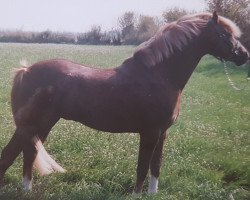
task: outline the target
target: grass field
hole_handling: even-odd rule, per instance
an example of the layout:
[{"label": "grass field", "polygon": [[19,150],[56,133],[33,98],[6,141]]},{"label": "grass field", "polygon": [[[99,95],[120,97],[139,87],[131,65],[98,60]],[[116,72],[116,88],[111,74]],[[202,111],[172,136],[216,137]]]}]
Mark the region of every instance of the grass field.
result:
[{"label": "grass field", "polygon": [[[178,121],[169,131],[169,136],[164,151],[164,162],[160,179],[158,195],[148,196],[145,192],[140,199],[185,200],[192,199],[209,200],[222,199],[237,200],[250,199],[250,87],[250,83],[246,83],[246,67],[236,68],[230,67],[232,79],[241,87],[247,84],[246,88],[241,91],[235,91],[229,86],[221,63],[209,56],[203,58],[185,89],[184,94],[181,113]],[[126,200],[133,199],[131,193],[135,180],[135,173],[139,138],[137,134],[110,134],[90,129],[78,123],[61,120],[53,129],[45,145],[46,148],[67,171],[63,174],[55,174],[45,177],[40,177],[35,171],[33,185],[33,191],[28,193],[22,191],[21,187],[22,169],[22,160],[21,155],[6,174],[7,185],[0,189],[0,200],[21,200],[25,199],[36,200],[48,199],[53,200],[61,199],[66,200],[76,199],[91,200]],[[19,66],[19,61],[25,58],[31,63],[41,60],[53,58],[65,58],[89,65],[106,67],[119,65],[125,59],[132,55],[135,48],[131,46],[123,47],[58,45],[18,44],[0,44],[0,151],[5,146],[12,136],[14,129],[10,105],[10,93],[12,80],[11,71]]]}]

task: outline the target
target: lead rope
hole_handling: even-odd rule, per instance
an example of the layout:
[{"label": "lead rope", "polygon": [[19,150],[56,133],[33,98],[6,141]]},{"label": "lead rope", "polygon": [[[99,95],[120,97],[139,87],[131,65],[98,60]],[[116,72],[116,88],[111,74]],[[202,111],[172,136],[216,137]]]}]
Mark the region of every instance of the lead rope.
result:
[{"label": "lead rope", "polygon": [[[247,83],[244,85],[245,86],[241,88],[237,87],[233,80],[231,79],[228,71],[228,68],[225,61],[223,61],[224,65],[224,70],[227,77],[229,83],[233,89],[237,91],[244,90],[246,88],[247,84]],[[247,78],[247,82],[249,81],[249,78]]]}]

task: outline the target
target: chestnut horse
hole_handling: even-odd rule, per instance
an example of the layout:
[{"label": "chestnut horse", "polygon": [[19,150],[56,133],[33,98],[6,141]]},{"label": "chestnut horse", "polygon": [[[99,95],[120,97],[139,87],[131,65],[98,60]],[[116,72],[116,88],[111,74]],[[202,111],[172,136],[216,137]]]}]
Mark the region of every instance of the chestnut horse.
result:
[{"label": "chestnut horse", "polygon": [[180,103],[183,89],[201,58],[208,53],[220,59],[234,62],[238,66],[249,60],[249,55],[238,39],[241,33],[238,27],[229,19],[219,16],[215,13],[203,13],[185,16],[174,22],[165,25],[148,41],[142,44],[135,52],[132,57],[127,59],[118,67],[111,69],[90,68],[67,60],[50,60],[37,63],[29,67],[19,69],[15,76],[11,97],[12,109],[16,127],[16,131],[9,143],[2,151],[0,162],[0,181],[3,185],[4,174],[18,156],[23,151],[23,185],[25,190],[32,190],[32,172],[33,164],[42,174],[48,174],[54,171],[65,171],[47,153],[43,145],[52,127],[62,118],[76,121],[98,130],[110,132],[132,132],[140,134],[140,141],[136,183],[134,189],[134,193],[141,193],[145,179],[149,170],[150,172],[148,193],[153,193],[157,192],[162,156],[163,145],[167,134],[167,130],[173,123],[177,119],[180,107]]}]

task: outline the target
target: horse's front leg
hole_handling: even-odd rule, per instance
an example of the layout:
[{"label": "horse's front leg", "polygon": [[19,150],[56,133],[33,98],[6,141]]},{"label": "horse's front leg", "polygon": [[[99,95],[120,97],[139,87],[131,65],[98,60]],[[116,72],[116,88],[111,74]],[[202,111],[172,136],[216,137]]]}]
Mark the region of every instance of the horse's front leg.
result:
[{"label": "horse's front leg", "polygon": [[160,170],[162,162],[162,154],[164,142],[166,138],[167,134],[167,132],[165,132],[160,136],[159,141],[154,151],[154,153],[150,164],[150,168],[151,174],[149,180],[148,193],[156,193],[158,188],[158,179],[160,174]]},{"label": "horse's front leg", "polygon": [[159,138],[159,136],[160,134],[156,132],[152,132],[150,133],[141,133],[140,136],[140,142],[139,153],[137,169],[137,177],[136,184],[134,189],[134,193],[141,193],[143,188],[143,185],[149,169],[150,164],[155,148],[157,145]]}]

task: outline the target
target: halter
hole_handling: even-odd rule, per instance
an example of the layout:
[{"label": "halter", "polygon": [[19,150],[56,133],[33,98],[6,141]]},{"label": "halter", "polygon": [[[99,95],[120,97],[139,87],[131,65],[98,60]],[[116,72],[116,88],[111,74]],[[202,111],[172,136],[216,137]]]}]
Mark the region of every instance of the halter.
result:
[{"label": "halter", "polygon": [[[215,56],[216,58],[222,62],[223,62],[224,66],[224,70],[229,83],[234,90],[239,91],[243,90],[245,89],[250,78],[248,76],[246,80],[246,85],[245,83],[244,87],[240,88],[236,86],[235,82],[230,78],[230,76],[227,65],[226,66],[226,61],[220,56]],[[235,54],[236,55],[240,54],[239,53],[239,42],[237,39],[236,42],[231,51],[231,53]],[[216,32],[217,32],[219,36],[219,38],[223,40],[223,39],[227,36],[223,33],[218,33],[219,32],[218,28],[216,27],[215,26]],[[249,70],[250,72],[250,67]],[[217,45],[219,45],[218,43]]]}]

